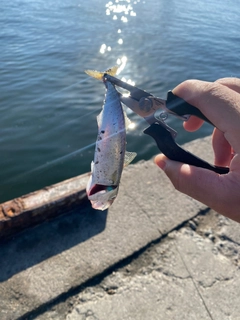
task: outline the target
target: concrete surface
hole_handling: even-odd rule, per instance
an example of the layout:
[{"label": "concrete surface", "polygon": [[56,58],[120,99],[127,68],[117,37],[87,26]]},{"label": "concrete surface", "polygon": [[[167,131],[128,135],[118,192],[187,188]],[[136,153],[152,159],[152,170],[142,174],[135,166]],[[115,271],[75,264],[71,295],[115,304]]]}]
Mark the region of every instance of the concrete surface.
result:
[{"label": "concrete surface", "polygon": [[[150,161],[128,166],[124,172],[118,197],[111,208],[103,212],[92,210],[88,201],[80,207],[75,208],[62,216],[26,231],[7,242],[0,245],[1,266],[0,285],[0,319],[6,320],[21,319],[56,319],[79,320],[128,319],[240,319],[240,306],[239,302],[240,290],[239,270],[240,242],[240,225],[217,214],[205,206],[174,190],[164,174]],[[211,162],[211,155],[209,151],[210,139],[206,138],[187,144],[188,149]]]}]

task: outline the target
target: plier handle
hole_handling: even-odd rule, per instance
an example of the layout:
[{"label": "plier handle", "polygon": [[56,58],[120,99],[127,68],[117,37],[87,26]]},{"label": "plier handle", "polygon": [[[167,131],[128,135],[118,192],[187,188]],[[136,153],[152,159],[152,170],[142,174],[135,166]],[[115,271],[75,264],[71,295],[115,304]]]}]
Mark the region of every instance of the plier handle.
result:
[{"label": "plier handle", "polygon": [[170,159],[176,161],[203,168],[213,171],[220,174],[225,174],[229,172],[229,167],[221,167],[210,164],[202,159],[187,151],[178,145],[175,140],[177,132],[165,122],[169,114],[171,114],[186,122],[192,114],[193,115],[213,125],[202,113],[199,109],[191,105],[184,100],[174,95],[172,91],[168,92],[166,100],[158,98],[147,92],[125,82],[106,73],[103,77],[104,81],[108,81],[117,86],[128,91],[129,95],[127,96],[119,92],[121,102],[148,122],[151,125],[142,132],[149,135],[155,140],[158,147],[161,152]]}]

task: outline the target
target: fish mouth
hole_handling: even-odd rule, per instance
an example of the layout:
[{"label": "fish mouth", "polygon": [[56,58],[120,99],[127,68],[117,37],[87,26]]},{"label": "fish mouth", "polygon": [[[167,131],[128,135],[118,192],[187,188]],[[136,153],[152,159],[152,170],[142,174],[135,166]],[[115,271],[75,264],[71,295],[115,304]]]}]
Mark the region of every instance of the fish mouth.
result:
[{"label": "fish mouth", "polygon": [[115,185],[108,186],[99,184],[95,184],[91,189],[89,193],[89,197],[90,196],[102,191],[106,191],[107,192],[112,191],[118,187]]}]

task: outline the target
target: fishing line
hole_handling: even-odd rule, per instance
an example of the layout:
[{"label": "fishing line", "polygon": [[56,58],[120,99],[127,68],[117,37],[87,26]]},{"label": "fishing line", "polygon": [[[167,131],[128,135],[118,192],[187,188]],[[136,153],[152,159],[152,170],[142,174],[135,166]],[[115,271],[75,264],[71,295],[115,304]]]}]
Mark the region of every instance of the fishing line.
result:
[{"label": "fishing line", "polygon": [[[40,98],[38,98],[32,101],[32,103],[35,103],[46,100],[47,99],[53,97],[62,92],[68,90],[68,89],[80,84],[81,84],[88,80],[88,77],[86,77],[86,78],[77,82],[73,83],[73,84],[66,87],[60,90],[54,92],[48,95],[44,96]],[[70,120],[69,121],[59,125],[53,128],[49,131],[54,131],[62,127],[62,126],[66,126],[66,125],[71,123],[77,120],[81,120],[81,119],[86,117],[96,112],[97,110],[98,109],[94,109],[94,110],[84,114],[77,118]]]},{"label": "fishing line", "polygon": [[46,95],[40,98],[36,98],[36,99],[32,101],[34,103],[42,101],[48,98],[50,98],[66,90],[67,90],[72,87],[76,86],[76,85],[84,83],[88,79],[86,76],[86,78],[77,82],[73,83],[73,84],[66,87],[50,94],[48,95]]},{"label": "fishing line", "polygon": [[[51,167],[71,157],[73,157],[86,150],[94,146],[95,144],[95,142],[94,142],[72,152],[58,158],[50,161],[42,165],[32,169],[28,171],[18,175],[13,178],[8,180],[8,183],[14,182],[14,184],[18,183],[19,184],[21,182],[15,182],[20,179],[26,178],[30,175],[34,173],[38,173],[38,174],[42,171]],[[7,190],[12,187],[9,186],[9,188],[5,188],[5,190]]]},{"label": "fishing line", "polygon": [[[46,169],[48,169],[55,165],[72,157],[76,156],[80,153],[89,149],[95,146],[96,142],[94,140],[94,142],[83,147],[67,154],[60,157],[56,159],[49,161],[44,164],[32,169],[31,169],[28,171],[18,175],[13,178],[8,180],[8,183],[14,182],[15,185],[16,183],[16,181],[21,179],[25,178],[34,173],[39,173]],[[113,136],[119,133],[124,131],[126,129],[122,129],[117,133],[115,133],[104,139],[108,139]],[[136,127],[137,127],[145,120],[141,120],[136,123]]]},{"label": "fishing line", "polygon": [[[57,130],[58,130],[62,127],[66,127],[66,125],[70,125],[70,124],[83,119],[84,118],[91,115],[92,114],[93,114],[98,111],[98,109],[94,109],[96,110],[93,110],[78,117],[70,120],[66,122],[60,124],[54,127],[51,127],[48,131],[48,133],[52,132],[52,133]],[[39,129],[40,133],[42,130],[43,129]],[[78,125],[82,123],[80,122],[79,122]]]}]

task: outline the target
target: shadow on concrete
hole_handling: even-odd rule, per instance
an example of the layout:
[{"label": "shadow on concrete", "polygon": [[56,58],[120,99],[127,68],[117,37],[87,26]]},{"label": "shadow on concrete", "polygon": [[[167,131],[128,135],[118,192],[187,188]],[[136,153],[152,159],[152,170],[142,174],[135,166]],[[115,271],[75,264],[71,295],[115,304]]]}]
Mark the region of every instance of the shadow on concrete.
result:
[{"label": "shadow on concrete", "polygon": [[62,215],[50,221],[47,221],[33,228],[27,230],[16,236],[10,240],[0,244],[0,282],[5,281],[14,275],[26,269],[43,261],[95,236],[100,233],[105,229],[108,211],[100,211],[92,209],[89,200],[80,205],[70,208]]}]

